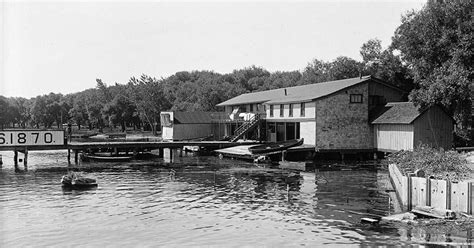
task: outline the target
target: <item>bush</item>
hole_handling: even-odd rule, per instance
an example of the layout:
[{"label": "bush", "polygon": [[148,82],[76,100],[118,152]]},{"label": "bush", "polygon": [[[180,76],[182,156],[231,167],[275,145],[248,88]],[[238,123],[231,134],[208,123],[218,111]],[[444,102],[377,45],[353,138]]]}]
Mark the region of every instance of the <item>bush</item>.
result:
[{"label": "bush", "polygon": [[397,164],[403,174],[407,171],[413,171],[420,169],[424,171],[426,176],[432,176],[436,179],[443,179],[453,181],[459,181],[470,178],[473,171],[467,166],[468,162],[464,156],[453,150],[445,151],[442,149],[436,149],[425,145],[421,145],[412,151],[402,151],[394,153],[388,156],[388,162]]}]

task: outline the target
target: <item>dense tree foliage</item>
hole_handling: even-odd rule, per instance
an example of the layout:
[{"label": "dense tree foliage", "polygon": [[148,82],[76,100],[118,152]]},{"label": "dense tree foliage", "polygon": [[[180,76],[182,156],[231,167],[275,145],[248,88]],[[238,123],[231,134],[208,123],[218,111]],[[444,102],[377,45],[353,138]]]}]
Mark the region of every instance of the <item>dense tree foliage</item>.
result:
[{"label": "dense tree foliage", "polygon": [[417,12],[413,11],[402,18],[402,23],[395,32],[392,46],[400,51],[403,61],[410,66],[417,88],[411,92],[411,98],[414,102],[423,106],[434,104],[442,104],[454,117],[461,130],[468,127],[471,116],[473,68],[474,21],[473,16],[473,1],[429,1],[422,10]]}]

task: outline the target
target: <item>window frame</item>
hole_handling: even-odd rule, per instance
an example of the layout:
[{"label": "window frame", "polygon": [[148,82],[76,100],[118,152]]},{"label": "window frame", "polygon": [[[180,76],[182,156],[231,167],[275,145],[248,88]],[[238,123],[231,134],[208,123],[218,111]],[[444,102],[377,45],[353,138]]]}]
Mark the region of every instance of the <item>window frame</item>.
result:
[{"label": "window frame", "polygon": [[349,103],[363,103],[363,94],[350,94],[350,99]]}]

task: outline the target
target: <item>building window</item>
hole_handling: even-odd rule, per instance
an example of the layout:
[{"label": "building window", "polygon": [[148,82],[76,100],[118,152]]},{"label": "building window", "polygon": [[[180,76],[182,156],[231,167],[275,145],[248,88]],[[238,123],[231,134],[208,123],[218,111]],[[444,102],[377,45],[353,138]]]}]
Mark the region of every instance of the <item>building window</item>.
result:
[{"label": "building window", "polygon": [[273,114],[274,110],[274,105],[270,105],[270,117],[273,117],[274,116],[274,112]]},{"label": "building window", "polygon": [[284,115],[284,105],[282,104],[280,104],[280,117],[283,117]]},{"label": "building window", "polygon": [[300,108],[300,116],[303,117],[305,116],[305,103],[301,103]]},{"label": "building window", "polygon": [[293,104],[290,103],[289,106],[289,117],[292,117],[293,115]]},{"label": "building window", "polygon": [[253,112],[253,104],[250,104],[250,108],[249,112]]},{"label": "building window", "polygon": [[362,103],[363,95],[361,94],[350,94],[350,103]]}]

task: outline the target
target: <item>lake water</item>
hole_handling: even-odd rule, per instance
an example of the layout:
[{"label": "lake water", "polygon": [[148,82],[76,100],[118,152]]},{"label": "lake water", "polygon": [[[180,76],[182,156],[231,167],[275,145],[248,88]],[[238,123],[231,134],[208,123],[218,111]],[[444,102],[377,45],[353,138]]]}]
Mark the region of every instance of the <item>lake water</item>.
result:
[{"label": "lake water", "polygon": [[159,159],[126,163],[82,163],[78,167],[88,175],[97,178],[99,184],[98,188],[89,190],[63,190],[59,182],[61,176],[67,172],[66,152],[60,151],[30,152],[28,171],[15,171],[12,165],[13,152],[2,152],[4,165],[0,170],[0,247],[49,246],[90,246],[94,247],[113,246],[172,246],[256,247],[267,246],[277,247],[310,246],[441,244],[472,244],[472,231],[453,231],[449,229],[420,227],[411,225],[392,223],[373,225],[361,223],[360,218],[377,215],[383,216],[394,212],[394,204],[389,204],[389,197],[385,191],[387,172],[361,169],[346,171],[291,172],[272,167],[258,166],[238,160],[220,160],[215,157],[202,157],[186,156],[178,159],[171,165]]}]

